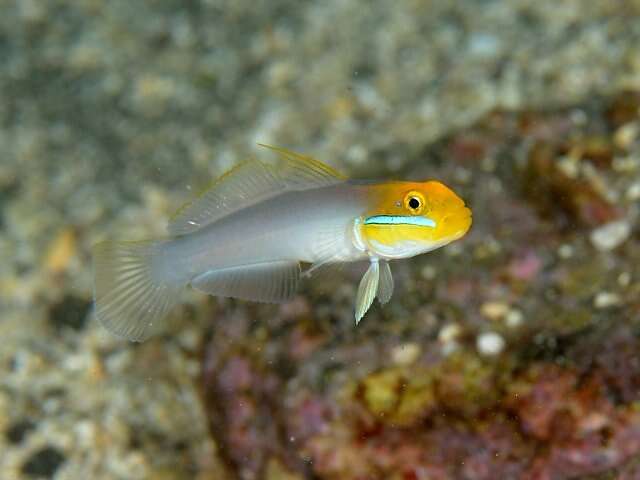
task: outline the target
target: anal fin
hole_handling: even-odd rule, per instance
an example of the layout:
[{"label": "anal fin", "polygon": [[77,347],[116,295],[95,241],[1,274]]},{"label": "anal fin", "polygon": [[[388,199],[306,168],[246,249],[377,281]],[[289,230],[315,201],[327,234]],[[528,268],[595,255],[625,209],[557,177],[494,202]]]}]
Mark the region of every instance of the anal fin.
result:
[{"label": "anal fin", "polygon": [[236,298],[253,301],[272,303],[284,302],[292,297],[296,291],[300,276],[300,267],[297,261],[273,261],[211,270],[197,276],[191,281],[191,285],[196,289],[211,295]]}]

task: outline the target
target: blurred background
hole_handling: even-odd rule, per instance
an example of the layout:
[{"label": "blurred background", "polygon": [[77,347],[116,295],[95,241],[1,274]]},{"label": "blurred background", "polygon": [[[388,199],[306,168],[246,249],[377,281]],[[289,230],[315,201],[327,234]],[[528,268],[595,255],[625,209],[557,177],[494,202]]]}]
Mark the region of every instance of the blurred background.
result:
[{"label": "blurred background", "polygon": [[[0,0],[0,477],[4,479],[249,479],[487,479],[640,478],[640,47],[640,2],[636,0],[387,1],[195,0]],[[474,226],[462,242],[392,266],[397,284],[393,300],[383,308],[376,305],[355,329],[352,305],[361,270],[347,267],[334,276],[309,280],[292,303],[277,306],[211,298],[191,292],[172,314],[170,330],[143,344],[131,344],[107,334],[92,317],[91,244],[106,239],[140,239],[164,234],[167,217],[211,180],[248,156],[267,155],[255,142],[271,143],[312,155],[356,178],[440,179],[462,195],[474,211]]]}]

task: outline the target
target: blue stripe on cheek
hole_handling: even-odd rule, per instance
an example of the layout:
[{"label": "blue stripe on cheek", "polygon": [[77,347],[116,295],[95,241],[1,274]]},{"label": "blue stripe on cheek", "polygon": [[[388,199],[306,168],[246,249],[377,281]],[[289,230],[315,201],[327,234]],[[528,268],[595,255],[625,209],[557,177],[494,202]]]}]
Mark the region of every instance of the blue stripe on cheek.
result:
[{"label": "blue stripe on cheek", "polygon": [[379,215],[366,218],[364,222],[365,225],[409,225],[424,226],[434,228],[436,227],[436,222],[428,217],[418,216],[406,216],[384,215]]}]

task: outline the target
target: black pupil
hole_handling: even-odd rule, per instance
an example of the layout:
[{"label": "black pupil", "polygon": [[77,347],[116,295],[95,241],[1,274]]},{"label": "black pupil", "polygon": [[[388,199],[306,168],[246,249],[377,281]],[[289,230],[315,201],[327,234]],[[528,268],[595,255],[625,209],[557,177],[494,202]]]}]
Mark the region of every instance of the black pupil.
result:
[{"label": "black pupil", "polygon": [[409,201],[409,203],[408,204],[411,209],[416,209],[420,207],[420,201],[418,198],[414,197],[412,197]]}]

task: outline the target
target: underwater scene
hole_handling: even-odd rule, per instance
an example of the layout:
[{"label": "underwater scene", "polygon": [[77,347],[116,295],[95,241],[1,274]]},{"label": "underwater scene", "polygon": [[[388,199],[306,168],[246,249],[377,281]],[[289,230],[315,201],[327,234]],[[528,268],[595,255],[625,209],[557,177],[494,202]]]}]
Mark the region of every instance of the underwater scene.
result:
[{"label": "underwater scene", "polygon": [[291,0],[0,0],[0,480],[487,480],[640,479],[640,0],[402,0],[295,1]]}]

